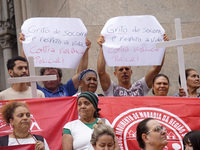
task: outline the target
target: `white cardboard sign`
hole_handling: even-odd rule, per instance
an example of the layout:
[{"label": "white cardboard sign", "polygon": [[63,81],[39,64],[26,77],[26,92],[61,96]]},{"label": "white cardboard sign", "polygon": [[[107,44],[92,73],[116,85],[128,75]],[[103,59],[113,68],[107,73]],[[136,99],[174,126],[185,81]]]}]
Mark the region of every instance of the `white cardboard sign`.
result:
[{"label": "white cardboard sign", "polygon": [[33,56],[34,60],[35,67],[46,67],[69,68],[76,68],[87,47],[85,43],[85,39],[87,34],[87,30],[83,23],[80,19],[76,18],[30,18],[24,22],[21,28],[22,32],[25,36],[25,41],[23,41],[23,46],[26,57]]},{"label": "white cardboard sign", "polygon": [[155,65],[160,65],[166,48],[156,48],[156,43],[163,42],[163,36],[165,31],[155,17],[148,15],[143,16],[124,16],[112,18],[107,21],[101,32],[105,39],[105,43],[103,43],[103,51],[107,66],[134,66]]}]

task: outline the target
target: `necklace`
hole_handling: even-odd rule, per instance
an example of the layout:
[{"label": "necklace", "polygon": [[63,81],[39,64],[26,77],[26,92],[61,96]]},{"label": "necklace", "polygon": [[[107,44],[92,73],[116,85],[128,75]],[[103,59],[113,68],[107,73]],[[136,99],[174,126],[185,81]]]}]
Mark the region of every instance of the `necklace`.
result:
[{"label": "necklace", "polygon": [[[21,145],[18,140],[17,138],[22,138],[17,136],[16,135],[14,131],[13,134],[19,146],[20,145]],[[22,137],[23,139],[28,137],[30,134],[32,138],[36,141],[35,137],[30,133],[28,131],[28,134],[24,137]]]}]

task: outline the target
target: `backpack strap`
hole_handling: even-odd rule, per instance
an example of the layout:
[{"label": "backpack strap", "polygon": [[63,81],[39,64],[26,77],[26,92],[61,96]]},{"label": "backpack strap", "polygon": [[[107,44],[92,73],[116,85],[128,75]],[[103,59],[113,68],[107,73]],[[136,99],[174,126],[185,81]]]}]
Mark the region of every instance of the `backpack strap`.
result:
[{"label": "backpack strap", "polygon": [[38,140],[43,142],[44,144],[44,138],[42,136],[33,134],[34,137]]},{"label": "backpack strap", "polygon": [[8,137],[9,139],[8,135],[7,135],[0,137],[0,147],[4,146],[8,146]]}]

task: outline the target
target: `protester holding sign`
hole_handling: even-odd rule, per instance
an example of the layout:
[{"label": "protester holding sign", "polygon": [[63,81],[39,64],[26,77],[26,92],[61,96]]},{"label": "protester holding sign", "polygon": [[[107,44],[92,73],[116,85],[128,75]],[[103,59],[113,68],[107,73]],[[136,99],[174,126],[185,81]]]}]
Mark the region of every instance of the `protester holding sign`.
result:
[{"label": "protester holding sign", "polygon": [[[81,71],[86,69],[88,65],[88,50],[90,49],[91,45],[90,39],[86,38],[86,42],[87,48],[79,63],[79,65],[77,69],[77,74],[70,79],[67,83],[61,86],[58,86],[61,84],[62,74],[62,70],[57,68],[42,68],[40,72],[42,76],[43,75],[55,75],[57,76],[57,80],[53,81],[43,81],[44,86],[43,88],[38,85],[37,86],[38,89],[42,91],[45,95],[45,97],[61,97],[70,96],[74,95],[77,91],[79,86],[78,78]],[[22,41],[26,40],[25,39],[24,35],[21,33],[20,34],[19,41],[21,44],[22,46]],[[24,58],[25,56],[23,49],[23,45],[21,54]]]},{"label": "protester holding sign", "polygon": [[168,144],[167,139],[167,135],[166,137],[167,131],[168,130],[159,123],[159,122],[152,118],[146,118],[138,124],[137,129],[137,140],[140,148],[142,148],[144,150],[163,150],[166,145]]},{"label": "protester holding sign", "polygon": [[[148,92],[152,86],[152,80],[160,71],[164,62],[164,57],[162,63],[160,66],[154,66],[147,72],[146,76],[138,81],[134,84],[131,84],[131,81],[132,71],[130,66],[121,66],[115,67],[115,71],[114,73],[115,75],[118,79],[118,85],[111,81],[109,74],[106,72],[106,68],[105,66],[106,64],[103,52],[102,45],[105,41],[103,36],[101,34],[96,42],[100,45],[100,52],[98,58],[97,68],[100,80],[101,85],[104,92],[105,96],[145,96]],[[163,38],[166,42],[167,41],[169,40],[165,33]]]},{"label": "protester holding sign", "polygon": [[[196,72],[197,71],[191,68],[188,69],[186,69],[185,72],[187,85],[188,93],[188,97],[195,97],[200,98],[200,92],[199,94],[197,90],[198,90],[200,86],[199,74]],[[186,96],[186,94],[183,88],[181,87],[179,89],[179,94],[176,94],[173,96],[178,97]],[[180,75],[179,78],[179,83],[181,86],[180,80]]]},{"label": "protester holding sign", "polygon": [[[21,99],[25,99],[32,98],[32,96],[31,87],[29,86],[25,83],[14,83],[11,87],[1,92],[0,93],[0,100],[8,100]],[[8,60],[7,63],[7,67],[9,75],[13,78],[16,77],[27,77],[28,75],[28,67],[27,60],[24,58],[20,56],[18,56]],[[44,97],[44,93],[39,90],[37,90],[37,97],[40,98]]]},{"label": "protester holding sign", "polygon": [[61,17],[63,18],[55,17],[36,17],[34,18],[30,18],[24,21],[23,25],[21,27],[21,32],[25,35],[26,39],[23,43],[23,47],[26,57],[33,56],[34,58],[34,63],[35,67],[43,67],[66,68],[76,68],[80,61],[87,48],[87,46],[85,43],[87,35],[87,30],[81,19],[77,18],[67,18]]},{"label": "protester holding sign", "polygon": [[2,107],[2,112],[1,110],[3,120],[8,124],[11,124],[13,128],[13,133],[10,134],[5,136],[0,137],[0,147],[7,146],[21,145],[28,144],[35,144],[35,150],[49,150],[49,147],[46,141],[42,136],[36,135],[30,133],[29,130],[31,123],[31,114],[29,109],[28,104],[24,103],[17,101],[19,102],[14,101],[10,101],[10,102],[6,104]]},{"label": "protester holding sign", "polygon": [[152,91],[152,93],[156,96],[167,96],[169,88],[169,79],[166,75],[162,74],[159,74],[155,76],[153,80]]},{"label": "protester holding sign", "polygon": [[87,92],[83,92],[78,96],[77,100],[78,108],[78,113],[80,117],[80,119],[70,122],[69,122],[64,126],[63,131],[62,144],[63,150],[70,150],[74,149],[78,150],[81,149],[85,149],[89,150],[90,148],[91,150],[93,149],[91,143],[90,144],[91,135],[93,131],[93,125],[96,124],[98,120],[102,120],[106,124],[110,125],[109,121],[106,119],[98,118],[100,114],[98,113],[100,110],[98,107],[98,102],[99,100],[97,96],[92,92],[86,91]]},{"label": "protester holding sign", "polygon": [[[97,74],[94,70],[90,69],[85,69],[87,70],[83,70],[79,75],[79,79],[78,77],[79,83],[79,85],[81,89],[81,92],[90,91],[94,93],[96,92],[98,84],[97,75]],[[81,93],[77,93],[73,96],[77,96]]]}]

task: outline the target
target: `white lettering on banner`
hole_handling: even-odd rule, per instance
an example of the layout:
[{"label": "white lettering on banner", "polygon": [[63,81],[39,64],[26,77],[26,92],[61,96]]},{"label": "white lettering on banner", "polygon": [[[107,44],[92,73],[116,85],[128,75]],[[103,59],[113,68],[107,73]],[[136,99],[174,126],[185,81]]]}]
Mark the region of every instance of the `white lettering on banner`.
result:
[{"label": "white lettering on banner", "polygon": [[127,16],[117,17],[109,19],[103,28],[101,32],[105,39],[105,43],[103,43],[103,51],[107,66],[131,66],[152,65],[159,65],[161,64],[165,49],[163,48],[156,48],[156,42],[163,42],[163,36],[165,32],[161,25],[159,23],[154,16],[150,16]]},{"label": "white lettering on banner", "polygon": [[87,34],[87,30],[83,23],[80,19],[76,18],[30,18],[24,22],[21,28],[22,32],[25,36],[25,41],[23,41],[23,46],[26,57],[30,56],[34,56],[35,67],[47,67],[70,68],[76,68],[87,47],[85,43],[85,38]]},{"label": "white lettering on banner", "polygon": [[137,124],[141,121],[146,118],[153,118],[157,120],[161,125],[165,126],[168,130],[167,134],[168,144],[165,148],[164,150],[171,149],[173,149],[177,147],[183,148],[182,142],[181,142],[184,135],[191,130],[186,123],[177,116],[165,110],[157,108],[147,107],[140,107],[142,108],[138,108],[127,110],[128,111],[122,113],[117,117],[115,119],[112,124],[112,125],[115,130],[116,136],[118,140],[120,147],[122,150],[126,150],[130,149],[128,141],[131,140],[135,140],[131,142],[136,142],[136,130]]}]

